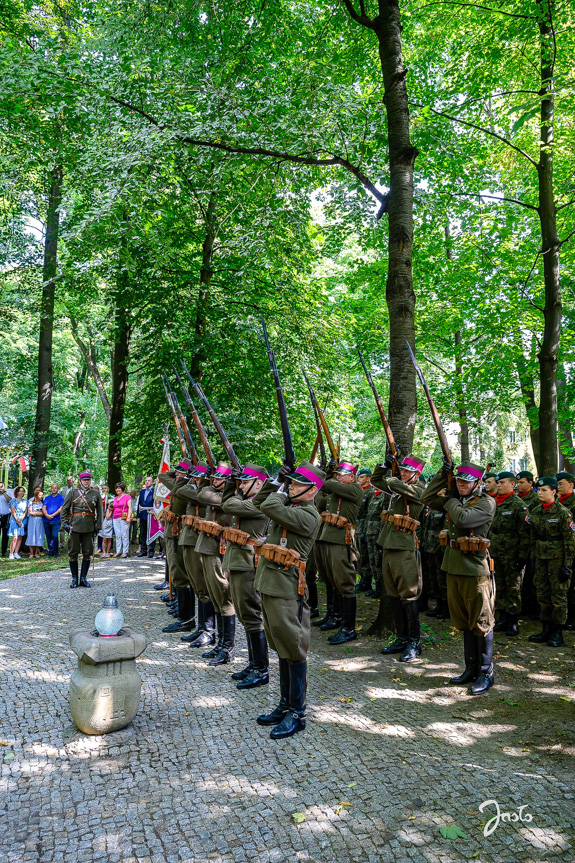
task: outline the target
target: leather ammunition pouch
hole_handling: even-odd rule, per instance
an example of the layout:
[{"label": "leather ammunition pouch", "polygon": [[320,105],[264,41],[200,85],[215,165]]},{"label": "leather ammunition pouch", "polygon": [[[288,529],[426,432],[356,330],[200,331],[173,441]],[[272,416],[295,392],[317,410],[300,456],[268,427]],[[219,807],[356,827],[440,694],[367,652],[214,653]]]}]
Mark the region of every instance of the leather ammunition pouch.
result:
[{"label": "leather ammunition pouch", "polygon": [[[261,554],[265,559],[277,564],[287,570],[294,566],[298,568],[298,595],[302,597],[305,595],[306,580],[305,578],[306,562],[300,559],[300,554],[296,550],[287,548],[285,545],[278,545],[269,543],[265,543],[261,548]],[[287,531],[284,527],[282,541],[285,541]]]},{"label": "leather ammunition pouch", "polygon": [[176,538],[179,534],[179,521],[180,517],[175,513],[168,508],[165,508],[162,513],[164,521],[170,523],[172,526],[172,536]]},{"label": "leather ammunition pouch", "polygon": [[414,534],[420,525],[420,522],[406,514],[405,515],[399,514],[389,515],[388,521],[399,531],[405,533]]},{"label": "leather ammunition pouch", "polygon": [[383,523],[387,522],[390,516],[390,514],[388,510],[383,510],[381,513],[381,519],[382,523]]},{"label": "leather ammunition pouch", "polygon": [[250,539],[250,534],[235,527],[225,527],[222,532],[222,537],[226,540],[234,543],[242,547],[248,544],[253,546],[255,544],[254,540]]},{"label": "leather ammunition pouch", "polygon": [[490,540],[482,537],[478,537],[473,535],[460,537],[455,540],[450,540],[450,547],[459,549],[463,553],[475,553],[486,552],[489,548],[491,544]]},{"label": "leather ammunition pouch", "polygon": [[215,537],[220,537],[224,529],[222,525],[214,521],[210,521],[205,519],[197,518],[197,525],[196,529],[200,532],[202,532]]},{"label": "leather ammunition pouch", "polygon": [[449,531],[446,529],[444,529],[439,532],[438,537],[440,546],[445,547],[450,545],[449,535]]},{"label": "leather ammunition pouch", "polygon": [[352,546],[355,534],[355,529],[353,524],[351,524],[347,518],[336,513],[332,513],[325,511],[321,513],[321,519],[324,524],[329,524],[338,528],[345,529],[345,543]]}]

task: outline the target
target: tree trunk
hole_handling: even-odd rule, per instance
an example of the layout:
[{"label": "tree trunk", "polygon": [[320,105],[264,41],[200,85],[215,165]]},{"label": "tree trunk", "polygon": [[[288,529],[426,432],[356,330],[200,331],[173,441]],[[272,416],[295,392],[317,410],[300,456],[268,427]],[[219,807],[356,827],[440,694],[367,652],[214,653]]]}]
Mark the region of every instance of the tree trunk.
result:
[{"label": "tree trunk", "polygon": [[202,264],[200,272],[200,285],[197,304],[195,328],[195,344],[194,351],[191,361],[191,374],[197,380],[201,379],[205,357],[204,339],[208,306],[209,302],[209,291],[212,274],[212,263],[216,230],[216,223],[215,219],[216,205],[213,194],[210,198],[206,214],[206,229],[204,241],[202,247]]},{"label": "tree trunk", "polygon": [[51,414],[51,402],[53,386],[52,345],[53,339],[53,323],[55,296],[55,279],[57,272],[57,262],[59,219],[59,212],[62,196],[63,168],[58,164],[49,174],[50,183],[44,249],[43,274],[38,355],[37,387],[38,391],[29,483],[29,495],[32,496],[34,487],[43,485],[45,477]]},{"label": "tree trunk", "polygon": [[105,389],[104,384],[95,360],[93,345],[87,346],[79,335],[77,327],[77,323],[73,315],[70,313],[71,329],[73,337],[77,344],[84,359],[96,386],[108,423],[110,422],[110,406]]},{"label": "tree trunk", "polygon": [[74,437],[73,444],[72,453],[75,455],[78,451],[83,430],[85,426],[86,422],[86,412],[81,410],[80,415],[80,424],[76,433]]},{"label": "tree trunk", "polygon": [[406,81],[407,70],[403,67],[399,0],[378,0],[378,17],[373,19],[372,26],[378,38],[380,62],[383,76],[387,117],[390,175],[390,190],[387,209],[389,222],[386,297],[389,314],[390,338],[390,379],[389,420],[400,451],[405,455],[411,451],[417,410],[415,374],[407,348],[406,341],[414,348],[415,343],[413,274],[412,265],[413,239],[413,170],[417,151],[410,141],[410,122]]},{"label": "tree trunk", "polygon": [[538,356],[540,373],[539,435],[540,455],[538,462],[539,473],[543,475],[553,475],[557,469],[558,438],[557,433],[557,369],[562,313],[559,261],[560,246],[557,233],[553,181],[554,109],[554,41],[551,10],[554,0],[539,0],[541,15],[539,22],[540,39],[541,99],[541,138],[538,168],[539,204],[538,210],[541,224],[545,294],[543,338]]},{"label": "tree trunk", "polygon": [[[112,396],[109,429],[107,482],[112,490],[117,482],[122,480],[121,453],[121,441],[124,419],[128,380],[128,365],[130,350],[131,326],[128,315],[129,299],[129,273],[127,267],[127,239],[123,237],[120,250],[120,267],[117,279],[117,289],[114,324],[114,343],[111,364],[111,374]],[[128,223],[128,216],[124,212],[124,222]]]}]

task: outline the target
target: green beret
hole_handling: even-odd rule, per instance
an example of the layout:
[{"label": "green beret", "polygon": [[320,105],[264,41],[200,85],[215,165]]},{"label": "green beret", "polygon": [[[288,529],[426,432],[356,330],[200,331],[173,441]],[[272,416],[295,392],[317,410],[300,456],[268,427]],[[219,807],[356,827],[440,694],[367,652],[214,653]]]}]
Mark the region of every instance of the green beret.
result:
[{"label": "green beret", "polygon": [[520,478],[525,478],[533,482],[534,480],[534,474],[529,471],[520,471],[516,476],[517,480],[522,479]]},{"label": "green beret", "polygon": [[497,474],[493,472],[487,472],[489,473],[485,473],[483,478],[484,480],[488,478],[496,478],[497,476]]},{"label": "green beret", "polygon": [[556,473],[556,477],[557,481],[562,480],[566,480],[572,483],[575,483],[575,476],[567,472],[564,471]]},{"label": "green beret", "polygon": [[557,489],[557,481],[556,477],[552,476],[543,476],[538,479],[536,483],[536,487],[540,488],[544,486],[548,486],[554,489]]},{"label": "green beret", "polygon": [[358,471],[358,476],[361,475],[367,474],[371,476],[372,472],[369,468],[363,468]]},{"label": "green beret", "polygon": [[509,471],[501,471],[496,475],[496,479],[498,480],[505,479],[511,479],[516,482],[516,478],[515,474]]}]

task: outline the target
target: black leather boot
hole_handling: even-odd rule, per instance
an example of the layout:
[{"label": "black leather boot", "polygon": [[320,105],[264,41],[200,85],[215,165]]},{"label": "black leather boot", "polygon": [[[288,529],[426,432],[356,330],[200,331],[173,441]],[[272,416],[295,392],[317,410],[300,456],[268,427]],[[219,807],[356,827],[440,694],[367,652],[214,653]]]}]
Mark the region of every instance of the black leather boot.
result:
[{"label": "black leather boot", "polygon": [[365,575],[365,574],[361,576],[360,581],[356,584],[355,589],[355,593],[371,591],[372,587],[372,580],[371,575]]},{"label": "black leather boot", "polygon": [[314,619],[319,617],[318,602],[318,598],[317,581],[313,580],[308,583],[308,603],[310,610],[310,619]]},{"label": "black leather boot", "polygon": [[396,637],[395,641],[382,649],[381,654],[386,655],[391,654],[402,653],[406,646],[408,640],[407,635],[407,623],[404,605],[399,598],[393,598],[392,601],[396,632]]},{"label": "black leather boot", "polygon": [[171,594],[167,593],[160,596],[160,600],[167,604],[170,603],[170,595]]},{"label": "black leather boot", "polygon": [[195,624],[195,620],[193,616],[193,595],[189,588],[176,588],[178,607],[178,620],[162,629],[162,632],[168,633],[191,632]]},{"label": "black leather boot", "polygon": [[506,611],[500,611],[499,619],[496,623],[493,629],[493,632],[504,632],[507,627],[507,618],[508,616]]},{"label": "black leather boot", "polygon": [[440,603],[441,601],[438,597],[436,600],[436,604],[434,608],[425,612],[426,616],[429,617],[433,618],[437,618],[440,608]]},{"label": "black leather boot", "polygon": [[269,675],[268,668],[269,666],[267,641],[264,629],[246,634],[252,643],[252,652],[253,668],[245,679],[241,680],[237,685],[237,689],[249,689],[258,687],[269,683]]},{"label": "black leather boot", "polygon": [[370,598],[375,599],[380,599],[382,592],[382,578],[378,577],[375,585],[374,589],[366,593],[365,595]]},{"label": "black leather boot", "polygon": [[437,609],[436,617],[440,620],[446,620],[450,618],[450,612],[448,602],[446,598],[440,598]]},{"label": "black leather boot", "polygon": [[476,649],[479,659],[480,665],[480,672],[478,678],[472,685],[469,690],[471,694],[476,695],[482,694],[488,690],[494,683],[493,654],[493,630],[484,636],[476,636],[476,640],[477,644]]},{"label": "black leather boot", "polygon": [[418,601],[414,600],[409,602],[404,603],[407,620],[407,627],[408,641],[404,649],[399,658],[399,661],[404,662],[412,661],[421,655],[420,627]]},{"label": "black leather boot", "polygon": [[78,561],[76,560],[74,561],[70,560],[69,564],[72,577],[72,580],[69,587],[73,589],[78,587],[78,572],[79,574]]},{"label": "black leather boot", "polygon": [[188,644],[190,647],[197,648],[205,647],[210,645],[214,645],[216,639],[215,630],[215,614],[213,604],[209,601],[200,603],[202,618],[202,630],[198,636]]},{"label": "black leather boot", "polygon": [[246,638],[248,650],[248,654],[249,660],[247,666],[231,675],[231,680],[242,681],[247,677],[254,667],[253,656],[252,640],[250,638],[250,633],[246,633]]},{"label": "black leather boot", "polygon": [[326,613],[324,617],[313,622],[312,626],[320,626],[320,627],[330,619],[334,618],[334,591],[333,586],[329,582],[325,582],[326,590]]},{"label": "black leather boot", "polygon": [[90,566],[91,560],[90,558],[83,558],[81,564],[79,586],[86,588],[92,587],[92,585],[88,583],[87,578]]},{"label": "black leather boot", "polygon": [[569,631],[575,631],[575,605],[569,602],[568,607],[567,619],[563,628]]},{"label": "black leather boot", "polygon": [[145,547],[143,545],[137,555],[137,557],[143,558],[142,557],[147,557],[147,551]]},{"label": "black leather boot", "polygon": [[289,709],[282,721],[271,730],[270,735],[271,739],[282,739],[293,735],[305,729],[305,717],[307,682],[307,660],[299,662],[289,663]]},{"label": "black leather boot", "polygon": [[333,645],[340,645],[356,639],[357,633],[355,628],[356,618],[356,612],[357,600],[355,595],[351,597],[342,597],[342,626],[336,634],[328,638],[328,642]]},{"label": "black leather boot", "polygon": [[511,637],[517,636],[519,633],[518,620],[519,622],[519,615],[511,614],[507,614],[507,623],[505,631],[506,636]]},{"label": "black leather boot", "polygon": [[157,591],[170,589],[169,588],[169,583],[167,579],[163,579],[165,580],[160,584],[154,585],[153,589]]},{"label": "black leather boot", "polygon": [[197,626],[195,630],[185,635],[181,636],[180,640],[183,642],[188,643],[195,641],[204,630],[204,604],[198,600],[197,619]]},{"label": "black leather boot", "polygon": [[222,616],[219,612],[215,612],[216,632],[216,641],[213,648],[205,653],[202,654],[202,658],[211,658],[215,657],[222,647],[223,641],[223,627]]},{"label": "black leather boot", "polygon": [[466,685],[475,681],[479,674],[479,657],[477,653],[477,638],[470,630],[464,630],[463,635],[464,649],[465,669],[463,673],[450,679],[448,682],[452,685]]},{"label": "black leather boot", "polygon": [[[326,617],[323,622],[319,623],[320,630],[327,631],[340,628],[341,622],[341,598],[338,592],[329,584],[329,589],[331,592],[331,605],[328,604],[328,609]],[[328,590],[328,586],[326,583],[326,590]]]},{"label": "black leather boot", "polygon": [[564,626],[557,624],[553,625],[551,634],[547,642],[548,645],[552,647],[558,647],[564,645],[564,641],[562,632]]},{"label": "black leather boot", "polygon": [[230,663],[234,657],[236,615],[222,615],[222,625],[223,629],[222,646],[216,655],[210,660],[209,665],[214,667],[224,664]]},{"label": "black leather boot", "polygon": [[551,636],[552,632],[552,625],[550,621],[542,621],[542,625],[543,627],[541,633],[529,636],[528,641],[534,643],[546,643]]},{"label": "black leather boot", "polygon": [[287,660],[279,658],[279,672],[280,700],[278,706],[268,714],[259,715],[256,720],[259,725],[265,726],[276,725],[282,721],[286,714],[289,708],[290,680],[289,664]]}]

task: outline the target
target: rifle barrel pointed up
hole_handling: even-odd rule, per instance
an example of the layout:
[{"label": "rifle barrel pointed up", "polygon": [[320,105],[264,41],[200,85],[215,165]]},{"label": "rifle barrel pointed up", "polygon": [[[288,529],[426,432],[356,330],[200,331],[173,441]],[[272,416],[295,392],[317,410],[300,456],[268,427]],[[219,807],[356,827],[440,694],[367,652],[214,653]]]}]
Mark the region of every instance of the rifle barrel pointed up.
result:
[{"label": "rifle barrel pointed up", "polygon": [[180,421],[175,406],[169,386],[169,382],[165,373],[161,373],[161,378],[167,401],[175,423],[179,443],[183,458],[188,459],[189,457],[186,446],[186,443],[183,436]]},{"label": "rifle barrel pointed up", "polygon": [[262,314],[261,319],[263,332],[268,358],[275,384],[284,449],[285,460],[294,470],[296,461],[292,438],[288,420],[285,399],[280,380],[274,353],[270,345],[264,317]]},{"label": "rifle barrel pointed up", "polygon": [[207,462],[213,471],[216,467],[216,463],[202,423],[192,400],[188,389],[185,385],[180,376],[174,364],[172,367],[178,382],[190,409],[192,417],[199,435],[206,457]]},{"label": "rifle barrel pointed up", "polygon": [[390,452],[394,458],[392,471],[395,475],[399,475],[399,462],[397,449],[392,431],[381,400],[379,396],[370,371],[367,367],[359,347],[358,346],[357,352],[363,368],[368,383],[373,393],[380,417],[387,439]]},{"label": "rifle barrel pointed up", "polygon": [[325,437],[332,458],[337,462],[337,449],[334,443],[325,419],[325,417],[318,403],[316,395],[305,371],[302,366],[302,372],[309,391],[312,405],[314,412],[318,415]]}]

